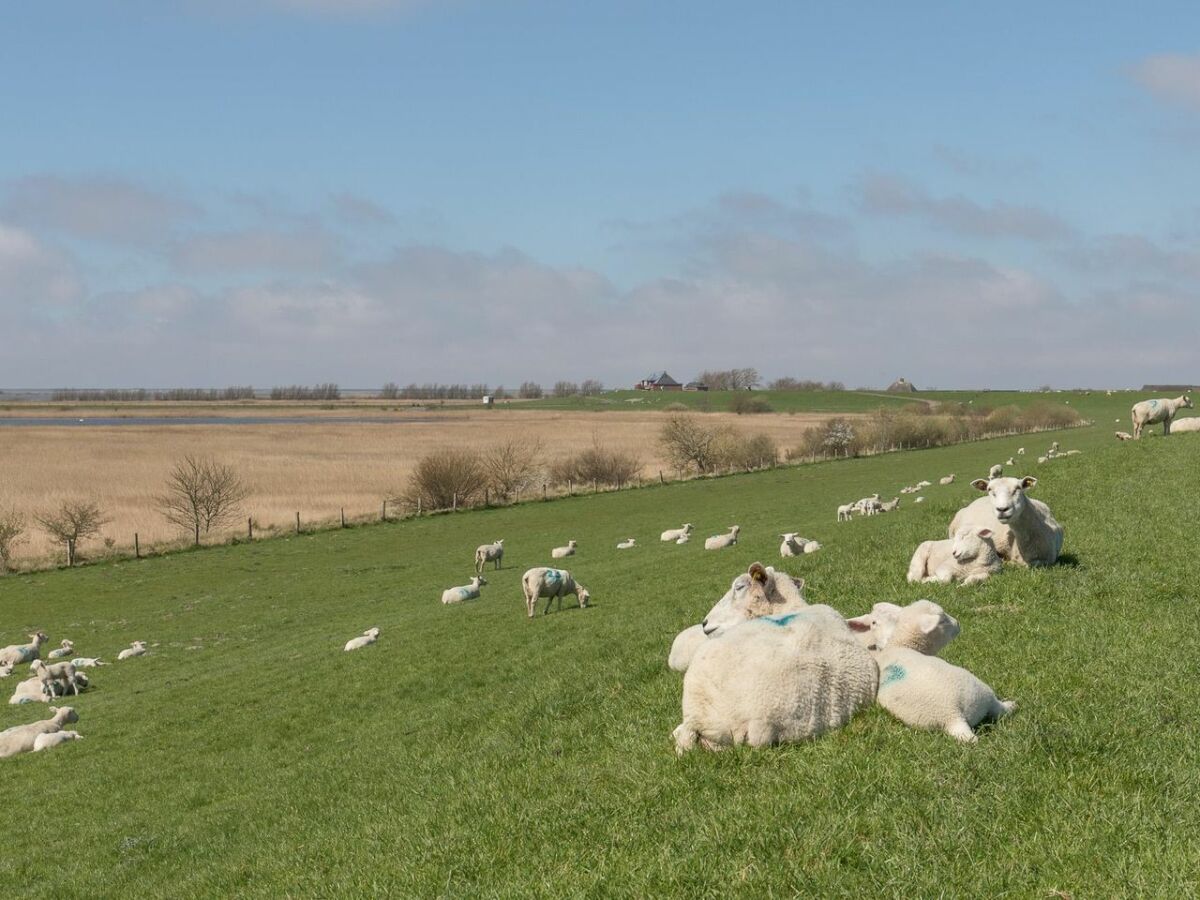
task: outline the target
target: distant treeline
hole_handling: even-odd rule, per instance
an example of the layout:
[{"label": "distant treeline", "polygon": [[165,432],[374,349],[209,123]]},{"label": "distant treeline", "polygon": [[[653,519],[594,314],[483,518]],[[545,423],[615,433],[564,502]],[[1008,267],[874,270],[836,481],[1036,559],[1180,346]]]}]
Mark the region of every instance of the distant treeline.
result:
[{"label": "distant treeline", "polygon": [[270,394],[270,400],[341,400],[341,393],[338,385],[334,383],[323,383],[311,387],[307,386],[297,385],[278,387],[272,387]]},{"label": "distant treeline", "polygon": [[[714,391],[732,391],[751,390],[764,384],[756,368],[749,367],[724,370],[704,370],[694,380]],[[845,391],[844,383],[837,381],[824,382],[816,380],[781,377],[766,384],[766,389],[774,391]]]},{"label": "distant treeline", "polygon": [[839,381],[822,382],[817,380],[797,379],[789,377],[783,377],[770,382],[768,389],[774,391],[846,391],[845,384]]},{"label": "distant treeline", "polygon": [[[522,399],[538,399],[544,397],[546,393],[540,384],[528,381],[523,383],[514,391],[500,385],[492,387],[486,384],[441,384],[435,383],[400,385],[389,382],[382,387],[379,394],[380,399],[417,400],[460,400],[480,399],[485,396],[490,396],[497,400],[503,400],[515,397]],[[580,383],[565,381],[556,382],[552,389],[553,396],[558,397],[599,395],[603,390],[603,383],[594,379],[587,379]]]},{"label": "distant treeline", "polygon": [[233,386],[222,389],[190,389],[186,388],[150,391],[145,389],[57,389],[52,394],[52,401],[113,402],[171,401],[221,401],[254,399],[256,395],[253,386]]}]

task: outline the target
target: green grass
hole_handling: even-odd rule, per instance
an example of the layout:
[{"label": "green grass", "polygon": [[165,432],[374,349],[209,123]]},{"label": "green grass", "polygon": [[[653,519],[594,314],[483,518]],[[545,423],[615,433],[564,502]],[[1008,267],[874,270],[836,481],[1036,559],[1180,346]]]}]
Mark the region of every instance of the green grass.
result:
[{"label": "green grass", "polygon": [[[1192,626],[1198,597],[1191,570],[1200,437],[1118,445],[1101,426],[363,528],[0,580],[0,641],[13,643],[34,626],[77,641],[77,653],[111,658],[135,637],[156,643],[151,656],[95,670],[95,689],[76,700],[84,742],[0,762],[10,804],[0,879],[10,894],[197,896],[705,896],[1034,897],[1193,896],[1198,892],[1200,635]],[[752,560],[777,561],[779,531],[821,539],[826,549],[786,564],[807,579],[809,598],[855,615],[879,600],[937,599],[962,621],[963,635],[945,651],[1021,706],[969,748],[938,734],[913,732],[874,708],[840,732],[804,745],[675,759],[669,735],[679,718],[680,678],[664,666],[672,636],[699,618]],[[1010,570],[973,590],[904,583],[907,560],[919,540],[941,536],[955,508],[975,496],[965,481],[1025,444],[1033,455],[1055,437],[1086,455],[1030,468],[1066,532],[1064,564],[1045,571]],[[518,577],[569,537],[582,547],[569,567],[593,591],[595,607],[525,620]],[[954,471],[960,481],[890,515],[835,524],[837,503]],[[474,546],[504,536],[508,556],[478,602],[443,608],[440,590],[467,580]],[[702,536],[740,523],[743,542],[722,554],[656,542],[659,530],[692,520]],[[373,624],[384,630],[376,646],[344,655],[342,643]],[[44,716],[43,707],[1,707],[0,728]],[[642,543],[634,552],[613,549],[628,534]]]}]

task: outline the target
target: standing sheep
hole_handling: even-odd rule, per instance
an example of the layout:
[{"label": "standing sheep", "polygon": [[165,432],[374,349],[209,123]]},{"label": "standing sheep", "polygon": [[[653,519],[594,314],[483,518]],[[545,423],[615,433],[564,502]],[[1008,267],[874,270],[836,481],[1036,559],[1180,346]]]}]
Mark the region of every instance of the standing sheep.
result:
[{"label": "standing sheep", "polygon": [[78,715],[72,707],[55,708],[50,706],[51,718],[36,722],[12,727],[0,732],[0,758],[5,758],[26,752],[31,752],[39,735],[54,733],[62,730],[64,724],[78,722]]},{"label": "standing sheep", "polygon": [[1037,479],[1031,476],[1020,479],[1009,477],[973,481],[972,486],[988,495],[974,501],[956,514],[949,527],[949,536],[954,537],[961,528],[980,527],[991,529],[997,552],[1003,560],[1030,567],[1052,565],[1057,561],[1063,544],[1063,530],[1045,503],[1027,496],[1026,491],[1037,485]]},{"label": "standing sheep", "polygon": [[522,578],[522,586],[529,619],[533,617],[537,599],[542,596],[548,599],[543,615],[548,613],[553,602],[556,597],[561,612],[563,595],[573,594],[578,598],[579,608],[586,608],[590,601],[590,594],[585,587],[578,583],[569,571],[547,567],[535,567],[526,571]]},{"label": "standing sheep", "polygon": [[1134,405],[1131,411],[1134,438],[1139,440],[1146,425],[1162,423],[1164,437],[1170,434],[1172,421],[1180,408],[1193,409],[1192,399],[1186,394],[1173,399],[1162,398],[1145,400]]},{"label": "standing sheep", "polygon": [[690,523],[686,523],[680,528],[667,530],[661,533],[660,540],[664,542],[686,543],[679,538],[690,537],[694,526]]},{"label": "standing sheep", "polygon": [[504,550],[504,540],[500,539],[490,544],[480,545],[475,552],[475,568],[476,574],[481,574],[487,562],[493,562],[496,570],[501,569]]},{"label": "standing sheep", "polygon": [[30,672],[37,677],[41,684],[48,700],[53,700],[56,694],[53,684],[57,682],[62,686],[64,695],[68,687],[72,690],[73,694],[77,696],[79,692],[75,667],[69,662],[49,665],[40,660],[35,660],[31,665]]},{"label": "standing sheep", "polygon": [[458,603],[467,600],[478,599],[480,595],[480,587],[489,584],[482,576],[476,575],[471,580],[469,584],[450,588],[443,591],[441,598],[443,604]]},{"label": "standing sheep", "polygon": [[552,549],[551,554],[552,558],[557,559],[564,558],[575,555],[577,547],[577,541],[573,540],[569,540],[567,545]]},{"label": "standing sheep", "polygon": [[855,504],[845,504],[839,506],[837,510],[837,522],[850,521],[855,508]]},{"label": "standing sheep", "polygon": [[730,526],[728,534],[711,536],[705,539],[704,550],[718,550],[727,548],[736,545],[740,529],[739,525]]},{"label": "standing sheep", "polygon": [[991,530],[987,528],[967,528],[959,529],[952,540],[926,541],[919,545],[912,558],[906,578],[910,583],[923,582],[937,582],[947,584],[957,580],[963,588],[983,581],[1002,570],[1002,563],[993,543]]}]

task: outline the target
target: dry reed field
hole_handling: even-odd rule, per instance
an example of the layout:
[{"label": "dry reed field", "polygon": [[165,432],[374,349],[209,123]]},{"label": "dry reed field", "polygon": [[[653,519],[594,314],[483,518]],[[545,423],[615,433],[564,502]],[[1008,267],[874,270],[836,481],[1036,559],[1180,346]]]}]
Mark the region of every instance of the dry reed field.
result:
[{"label": "dry reed field", "polygon": [[[399,494],[416,462],[423,456],[452,446],[482,447],[514,439],[541,443],[545,462],[586,449],[594,442],[638,455],[647,478],[668,469],[656,440],[665,416],[654,411],[589,413],[511,410],[502,413],[473,409],[440,414],[424,410],[396,416],[396,423],[368,424],[316,421],[312,424],[0,427],[0,506],[13,505],[28,518],[68,500],[94,500],[109,519],[101,536],[80,547],[83,558],[99,555],[109,541],[114,548],[131,549],[136,531],[143,548],[184,541],[183,535],[166,523],[156,500],[174,463],[187,453],[209,456],[234,467],[250,489],[241,524],[212,537],[218,540],[246,530],[245,518],[253,516],[257,535],[294,529],[296,512],[307,525],[336,521],[343,507],[349,520],[380,516],[383,498]],[[749,417],[715,413],[704,415],[704,422],[772,436],[782,449],[798,442],[805,429],[830,417],[826,414],[760,415]],[[13,557],[22,566],[62,554],[31,521],[24,541]]]}]

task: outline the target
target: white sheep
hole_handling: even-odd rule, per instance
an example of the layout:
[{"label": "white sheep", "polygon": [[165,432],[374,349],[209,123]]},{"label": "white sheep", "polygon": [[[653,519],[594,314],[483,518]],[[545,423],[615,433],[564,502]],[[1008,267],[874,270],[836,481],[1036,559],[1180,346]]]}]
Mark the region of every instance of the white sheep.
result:
[{"label": "white sheep", "polygon": [[869,515],[873,514],[870,510],[878,504],[880,500],[880,495],[876,493],[868,497],[861,498],[853,504],[855,511],[863,515]]},{"label": "white sheep", "polygon": [[663,542],[683,543],[687,541],[680,541],[680,537],[690,537],[693,530],[693,524],[687,523],[680,528],[667,530],[661,533],[660,540]]},{"label": "white sheep", "polygon": [[[64,685],[57,681],[50,681],[51,692],[49,697],[41,680],[36,675],[18,683],[9,701],[9,705],[18,705],[34,702],[52,702],[53,698],[64,696],[66,692]],[[89,689],[90,683],[86,675],[79,672],[76,676],[76,685],[81,692]]]},{"label": "white sheep", "polygon": [[855,504],[844,504],[837,507],[837,522],[850,521],[855,508]]},{"label": "white sheep", "polygon": [[636,540],[632,536],[615,545],[618,550],[634,549],[636,545]]},{"label": "white sheep", "polygon": [[805,542],[801,539],[797,541],[798,533],[781,533],[782,541],[780,547],[780,556],[786,558],[799,556],[804,553],[804,546]]},{"label": "white sheep", "polygon": [[[1200,432],[1200,417],[1188,417],[1174,420],[1172,424],[1172,433],[1185,433]],[[1120,432],[1117,434],[1124,434],[1124,432]]]},{"label": "white sheep", "polygon": [[997,478],[1002,476],[1003,472],[1003,466],[999,464],[994,464],[989,471],[989,478]]},{"label": "white sheep", "polygon": [[39,752],[53,748],[70,741],[81,740],[82,736],[78,732],[71,730],[64,730],[56,732],[39,734],[34,741],[33,748],[33,752]]},{"label": "white sheep", "polygon": [[922,488],[928,487],[932,485],[932,483],[926,480],[923,480],[917,483],[917,487]]},{"label": "white sheep", "polygon": [[551,554],[552,558],[557,559],[564,558],[575,555],[577,547],[577,540],[569,540],[567,545],[558,547],[552,549]]},{"label": "white sheep", "polygon": [[535,567],[526,571],[522,577],[522,586],[529,619],[533,617],[537,599],[541,597],[547,598],[547,604],[543,614],[548,614],[553,601],[557,598],[559,612],[562,607],[563,595],[572,594],[577,597],[580,608],[586,608],[590,601],[590,594],[586,588],[577,582],[569,571],[547,567]]},{"label": "white sheep", "polygon": [[809,539],[804,541],[803,546],[805,554],[809,554],[814,553],[822,549],[822,544],[818,541]]},{"label": "white sheep", "polygon": [[922,496],[921,497],[917,497],[914,501],[914,503],[918,503],[917,504],[925,502],[926,498],[926,497]]},{"label": "white sheep", "polygon": [[50,707],[51,716],[49,719],[12,727],[0,732],[0,758],[5,758],[26,752],[31,752],[39,735],[61,731],[64,725],[78,721],[78,715],[72,707]]},{"label": "white sheep", "polygon": [[1010,456],[1006,461],[1004,465],[1011,467],[1015,465],[1015,461],[1014,457]]},{"label": "white sheep", "polygon": [[122,661],[128,659],[145,655],[147,652],[147,645],[145,641],[133,641],[130,647],[122,650],[117,657],[118,661]]},{"label": "white sheep", "polygon": [[72,665],[74,665],[76,669],[83,668],[99,667],[107,664],[103,662],[101,658],[93,658],[79,657],[71,660]]},{"label": "white sheep", "polygon": [[10,645],[0,649],[0,664],[8,664],[15,665],[29,662],[40,657],[40,647],[49,639],[44,632],[39,631],[30,635],[31,643],[22,645]]},{"label": "white sheep", "polygon": [[1037,458],[1037,462],[1039,465],[1047,463],[1049,461],[1049,457],[1045,456],[1040,456]]},{"label": "white sheep", "polygon": [[1083,451],[1076,449],[1072,449],[1065,452],[1064,456],[1074,456],[1081,455]]},{"label": "white sheep", "polygon": [[0,667],[0,678],[5,678],[11,676],[13,669],[13,664],[2,664]]},{"label": "white sheep", "polygon": [[47,656],[48,659],[59,659],[70,656],[74,649],[74,643],[68,639],[61,640],[61,646],[49,652]]},{"label": "white sheep", "polygon": [[451,604],[479,598],[481,594],[480,590],[481,586],[485,586],[489,583],[481,576],[477,575],[471,579],[470,584],[448,588],[442,592],[441,599],[442,604]]},{"label": "white sheep", "polygon": [[886,513],[894,511],[899,508],[901,501],[901,497],[895,497],[890,501],[879,503],[878,512],[882,513]]},{"label": "white sheep", "polygon": [[495,569],[501,569],[504,550],[504,540],[500,539],[490,544],[480,545],[475,552],[475,568],[476,574],[481,574],[487,562],[493,562]]},{"label": "white sheep", "polygon": [[847,621],[850,627],[860,633],[870,647],[879,669],[878,704],[910,727],[943,731],[961,742],[977,742],[973,727],[987,720],[996,720],[1011,713],[1017,706],[1013,701],[1000,701],[990,687],[964,668],[952,665],[934,655],[960,632],[959,623],[938,605],[927,600],[920,600],[903,608],[887,603],[876,604],[871,614]]},{"label": "white sheep", "polygon": [[[878,668],[835,609],[825,606],[811,606],[794,612],[752,619],[700,644],[684,677],[681,722],[672,733],[677,753],[682,754],[698,745],[712,751],[743,743],[756,747],[809,739],[846,724],[855,713],[873,701],[878,681]],[[764,567],[753,565],[745,592],[759,594],[758,602],[765,600],[767,577]]]},{"label": "white sheep", "polygon": [[690,533],[683,533],[673,542],[677,545],[684,545],[690,541]]},{"label": "white sheep", "polygon": [[961,588],[981,582],[1002,569],[1002,563],[993,543],[991,530],[987,528],[967,528],[959,530],[951,540],[926,541],[919,545],[912,558],[907,574],[909,583],[926,582],[950,583],[960,581]]},{"label": "white sheep", "polygon": [[72,690],[73,694],[77,696],[79,692],[75,667],[69,662],[48,665],[39,659],[31,663],[30,671],[40,682],[48,700],[52,700],[56,695],[56,691],[53,686],[56,682],[62,686],[64,696],[68,687]]},{"label": "white sheep", "polygon": [[1017,451],[1017,455],[1025,455],[1026,451],[1027,450],[1023,447],[1019,447]]},{"label": "white sheep", "polygon": [[1162,422],[1164,437],[1171,433],[1172,421],[1180,408],[1193,409],[1192,399],[1186,394],[1174,399],[1163,398],[1146,400],[1135,404],[1131,410],[1134,438],[1140,440],[1144,427]]},{"label": "white sheep", "polygon": [[381,633],[379,627],[373,627],[363,632],[363,634],[348,641],[343,648],[345,652],[357,650],[375,643],[378,639]]},{"label": "white sheep", "polygon": [[730,526],[728,534],[710,536],[705,541],[704,550],[718,550],[727,548],[736,545],[740,526]]},{"label": "white sheep", "polygon": [[689,627],[680,632],[673,641],[668,658],[668,666],[672,671],[686,672],[695,653],[708,637],[705,633],[703,624],[696,624]]},{"label": "white sheep", "polygon": [[1029,475],[1020,479],[1012,477],[974,480],[971,485],[988,495],[974,501],[956,514],[949,527],[949,536],[953,537],[961,529],[970,527],[991,529],[997,552],[1003,560],[1026,566],[1042,566],[1055,564],[1063,544],[1063,530],[1045,503],[1027,496],[1026,492],[1037,484],[1037,479]]},{"label": "white sheep", "polygon": [[939,484],[943,486],[950,485],[954,483],[956,478],[955,474],[950,474],[939,479]]},{"label": "white sheep", "polygon": [[[1116,431],[1115,434],[1118,441],[1128,441],[1133,439],[1133,435],[1124,431]],[[1181,427],[1187,420],[1180,420],[1176,425],[1176,431],[1186,430]],[[1198,418],[1194,421],[1200,422],[1200,418]]]}]

